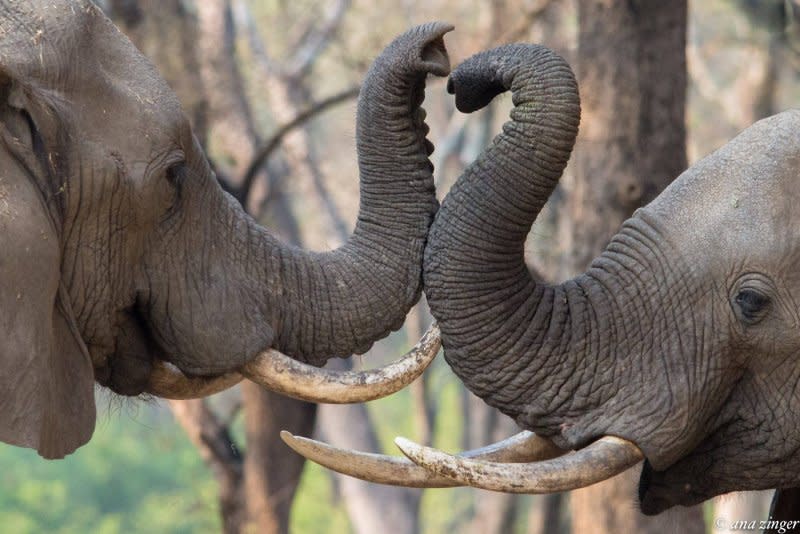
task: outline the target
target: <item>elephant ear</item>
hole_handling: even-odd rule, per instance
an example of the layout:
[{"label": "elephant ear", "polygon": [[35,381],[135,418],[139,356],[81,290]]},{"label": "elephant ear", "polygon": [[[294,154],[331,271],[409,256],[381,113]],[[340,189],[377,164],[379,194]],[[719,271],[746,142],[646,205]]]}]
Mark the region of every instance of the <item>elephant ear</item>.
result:
[{"label": "elephant ear", "polygon": [[95,420],[93,367],[87,350],[77,331],[60,278],[61,250],[52,192],[42,188],[44,184],[53,181],[51,146],[46,148],[36,124],[36,110],[27,110],[25,104],[30,94],[0,69],[0,441],[15,445],[34,448],[45,458],[60,458],[72,452],[91,438]]}]

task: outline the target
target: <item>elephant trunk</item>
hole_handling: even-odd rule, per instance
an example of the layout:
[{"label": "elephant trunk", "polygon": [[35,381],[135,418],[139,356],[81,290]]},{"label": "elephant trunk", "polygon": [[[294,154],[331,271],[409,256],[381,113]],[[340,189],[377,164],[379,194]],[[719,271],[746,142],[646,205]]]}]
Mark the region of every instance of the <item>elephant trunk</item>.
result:
[{"label": "elephant trunk", "polygon": [[[524,244],[531,227],[565,167],[577,134],[580,111],[576,82],[568,65],[549,49],[532,45],[509,45],[473,56],[453,71],[449,86],[461,111],[477,110],[506,89],[512,92],[514,108],[502,132],[458,180],[445,199],[432,226],[424,260],[424,286],[431,309],[440,326],[446,360],[471,391],[516,420],[521,426],[553,439],[558,446],[574,448],[606,433],[634,439],[648,457],[657,447],[662,459],[679,454],[668,447],[687,426],[680,410],[671,410],[675,420],[665,424],[658,416],[678,388],[663,392],[664,379],[648,385],[653,369],[649,356],[655,351],[651,318],[670,326],[674,320],[650,303],[663,301],[661,277],[667,274],[641,251],[651,249],[658,258],[658,235],[643,215],[630,220],[586,273],[555,287],[536,281],[524,263]],[[654,418],[634,416],[630,399],[643,397],[654,401]],[[677,349],[674,339],[661,339],[659,350]]]},{"label": "elephant trunk", "polygon": [[331,357],[365,352],[376,340],[401,327],[407,312],[419,299],[422,287],[421,266],[428,230],[438,207],[429,156],[434,147],[426,138],[425,111],[420,107],[424,99],[425,78],[429,72],[442,76],[449,74],[449,60],[441,37],[453,27],[434,22],[415,28],[394,41],[374,63],[366,77],[359,96],[356,136],[360,174],[360,206],[354,232],[346,244],[338,250],[323,254],[311,253],[288,247],[281,247],[279,268],[283,278],[275,289],[283,292],[280,326],[273,346],[289,355],[319,363]]},{"label": "elephant trunk", "polygon": [[424,262],[424,283],[429,305],[441,328],[445,356],[456,373],[475,394],[514,417],[521,416],[525,393],[511,376],[527,367],[537,351],[529,348],[545,346],[554,334],[548,323],[563,324],[568,318],[567,296],[575,303],[576,291],[567,287],[548,287],[534,281],[524,262],[524,243],[532,225],[565,168],[578,131],[580,107],[576,81],[566,61],[542,46],[520,44],[500,47],[471,57],[452,73],[447,89],[455,95],[458,109],[468,113],[487,105],[495,95],[511,89],[514,107],[503,130],[473,164],[468,167],[449,192],[432,226]]},{"label": "elephant trunk", "polygon": [[[233,198],[221,190],[204,160],[178,172],[173,180],[181,185],[181,203],[198,205],[200,209],[186,210],[148,270],[139,299],[164,359],[190,377],[213,376],[245,368],[264,351],[272,348],[300,361],[320,366],[330,358],[366,352],[374,342],[402,326],[406,313],[420,297],[422,260],[428,230],[438,207],[428,155],[432,152],[421,106],[427,74],[446,76],[451,68],[442,37],[453,28],[440,22],[416,27],[397,38],[375,61],[361,89],[358,106],[357,145],[361,177],[360,208],[354,233],[344,246],[329,252],[310,252],[282,243],[247,215]],[[432,355],[438,345],[438,339],[424,343]],[[215,384],[204,384],[201,389],[216,388]]]}]

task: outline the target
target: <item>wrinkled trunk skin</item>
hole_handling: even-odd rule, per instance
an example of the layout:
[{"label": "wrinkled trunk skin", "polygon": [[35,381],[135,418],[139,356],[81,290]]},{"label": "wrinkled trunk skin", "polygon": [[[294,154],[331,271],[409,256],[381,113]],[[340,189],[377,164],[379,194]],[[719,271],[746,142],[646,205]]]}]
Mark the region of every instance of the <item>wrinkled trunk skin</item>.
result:
[{"label": "wrinkled trunk skin", "polygon": [[[693,316],[687,311],[691,295],[687,280],[672,280],[679,255],[669,249],[646,213],[630,219],[585,273],[556,287],[537,283],[524,264],[524,242],[532,224],[563,171],[576,136],[579,111],[577,88],[568,65],[549,51],[535,46],[512,45],[474,56],[455,70],[450,80],[459,110],[470,111],[487,104],[493,96],[510,87],[515,107],[502,132],[476,162],[468,168],[445,199],[430,232],[424,270],[426,293],[433,313],[441,327],[446,360],[471,391],[516,420],[520,426],[553,438],[562,447],[578,447],[605,433],[633,439],[653,462],[667,466],[693,445],[684,435],[698,435],[696,428],[707,414],[689,414],[686,408],[701,390],[686,362],[664,355],[694,353],[693,338],[678,339],[666,332],[694,332]],[[664,376],[686,376],[688,380],[670,385]]]},{"label": "wrinkled trunk skin", "polygon": [[[545,48],[525,45],[510,45],[474,56],[453,71],[448,88],[455,96],[458,109],[467,113],[485,105],[496,95],[510,88],[514,95],[513,121],[506,124],[491,146],[462,175],[446,197],[432,228],[425,256],[424,274],[426,293],[433,314],[440,323],[447,361],[472,392],[516,419],[520,417],[525,401],[518,397],[525,392],[518,386],[507,392],[508,377],[501,376],[513,366],[523,370],[532,356],[522,357],[537,339],[533,338],[513,352],[503,341],[512,337],[508,330],[526,327],[532,318],[511,320],[518,313],[527,313],[525,304],[535,312],[538,303],[558,305],[559,313],[564,316],[565,289],[544,287],[536,283],[526,268],[523,259],[524,241],[531,226],[566,166],[577,132],[580,111],[576,83],[568,65]],[[488,362],[496,353],[499,359]]]},{"label": "wrinkled trunk skin", "polygon": [[140,298],[164,356],[189,374],[214,374],[237,368],[268,346],[314,364],[321,364],[331,357],[365,352],[373,342],[400,327],[409,308],[419,299],[421,288],[421,266],[427,231],[437,208],[429,156],[433,146],[425,139],[424,111],[420,108],[427,72],[445,75],[449,68],[441,37],[449,27],[441,24],[430,24],[405,33],[388,47],[369,71],[359,99],[357,137],[361,185],[361,205],[354,233],[344,247],[325,253],[307,252],[280,242],[251,219],[234,200],[217,186],[204,160],[191,162],[177,173],[184,205],[181,215],[148,267]]}]

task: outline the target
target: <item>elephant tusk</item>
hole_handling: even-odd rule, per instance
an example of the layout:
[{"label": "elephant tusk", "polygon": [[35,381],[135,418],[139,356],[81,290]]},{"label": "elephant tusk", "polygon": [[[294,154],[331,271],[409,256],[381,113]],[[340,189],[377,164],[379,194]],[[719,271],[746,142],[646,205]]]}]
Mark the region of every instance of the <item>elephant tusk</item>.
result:
[{"label": "elephant tusk", "polygon": [[[297,453],[323,466],[343,474],[371,482],[400,486],[419,488],[442,488],[464,485],[459,482],[446,477],[439,476],[413,463],[406,458],[347,450],[314,440],[293,435],[283,430],[280,435],[284,442]],[[527,462],[545,460],[562,455],[567,452],[557,447],[549,440],[527,431],[523,431],[503,441],[481,448],[460,453],[458,457],[500,462]]]},{"label": "elephant tusk", "polygon": [[489,490],[508,493],[539,494],[566,491],[584,487],[605,480],[622,472],[643,460],[644,455],[635,443],[613,436],[604,436],[586,447],[568,455],[551,460],[521,464],[502,463],[454,456],[432,448],[422,446],[401,437],[395,438],[395,443],[407,457],[433,474],[451,479],[459,484]]},{"label": "elephant tusk", "polygon": [[200,377],[192,378],[188,377],[171,363],[158,360],[154,366],[149,378],[147,392],[158,397],[174,400],[185,400],[209,396],[227,389],[239,383],[243,378],[242,374],[235,372],[227,373],[217,377],[209,378]]},{"label": "elephant tusk", "polygon": [[284,395],[311,402],[339,404],[365,402],[387,396],[403,388],[419,377],[436,356],[441,346],[439,327],[434,323],[415,346],[399,360],[381,368],[361,372],[324,370],[298,361],[274,349],[261,352],[238,372],[227,373],[218,377],[208,378],[201,377],[189,378],[170,362],[160,361],[156,363],[150,376],[147,392],[158,397],[175,400],[183,400],[208,396],[232,387],[245,377],[271,390]]},{"label": "elephant tusk", "polygon": [[253,360],[240,369],[241,373],[249,379],[273,391],[291,397],[312,402],[340,404],[365,402],[387,396],[400,390],[419,377],[436,356],[441,346],[439,327],[434,323],[414,347],[400,359],[384,367],[372,370],[357,372],[320,369],[293,359],[275,350],[268,350],[261,353]]}]

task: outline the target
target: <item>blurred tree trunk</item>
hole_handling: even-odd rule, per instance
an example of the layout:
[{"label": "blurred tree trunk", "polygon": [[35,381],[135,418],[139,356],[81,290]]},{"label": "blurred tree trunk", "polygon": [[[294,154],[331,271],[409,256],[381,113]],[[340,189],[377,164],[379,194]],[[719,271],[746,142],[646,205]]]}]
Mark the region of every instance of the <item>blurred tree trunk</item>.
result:
[{"label": "blurred tree trunk", "polygon": [[[416,534],[420,532],[419,509],[422,490],[379,485],[366,482],[350,477],[334,474],[340,498],[347,512],[354,534],[370,534],[382,532],[388,532],[400,534]],[[325,405],[320,407],[319,432],[325,440],[348,449],[371,451],[380,451],[381,447],[373,425],[366,408],[362,403],[354,405]],[[348,369],[352,366],[350,360],[337,360],[330,368],[341,369]]]},{"label": "blurred tree trunk", "polygon": [[738,530],[729,527],[738,521],[750,522],[756,520],[764,520],[770,517],[770,504],[775,492],[771,490],[743,492],[735,492],[715,498],[713,502],[713,517],[725,519],[722,525],[715,525],[715,534],[730,534]]},{"label": "blurred tree trunk", "polygon": [[245,497],[243,490],[243,469],[242,458],[230,435],[229,430],[210,409],[207,403],[202,398],[185,401],[168,401],[173,414],[199,452],[204,461],[210,468],[219,486],[220,513],[223,532],[227,534],[238,534],[246,522]]},{"label": "blurred tree trunk", "polygon": [[288,532],[291,507],[304,465],[304,459],[288,449],[278,436],[282,429],[300,435],[310,435],[313,429],[317,405],[294,400],[271,392],[247,380],[242,386],[246,432],[245,479],[244,491],[246,495],[247,523],[243,531],[265,534]]},{"label": "blurred tree trunk", "polygon": [[[563,181],[566,199],[558,230],[563,251],[561,274],[566,277],[584,270],[593,257],[599,254],[622,223],[636,208],[652,199],[675,177],[686,168],[685,136],[686,72],[685,48],[687,21],[687,1],[635,0],[623,2],[611,0],[578,0],[578,71],[583,111],[580,134],[574,157],[574,165]],[[643,516],[635,503],[639,469],[632,469],[614,479],[571,493],[572,532],[615,533],[621,532],[658,533],[669,531],[688,533],[705,531],[700,507],[677,510],[654,518]]]},{"label": "blurred tree trunk", "polygon": [[199,27],[198,38],[195,45],[197,53],[202,60],[198,74],[202,80],[208,105],[210,150],[215,154],[215,163],[224,174],[236,180],[243,176],[247,166],[252,159],[259,139],[245,92],[243,79],[236,60],[236,36],[230,0],[204,0],[195,3]]}]

